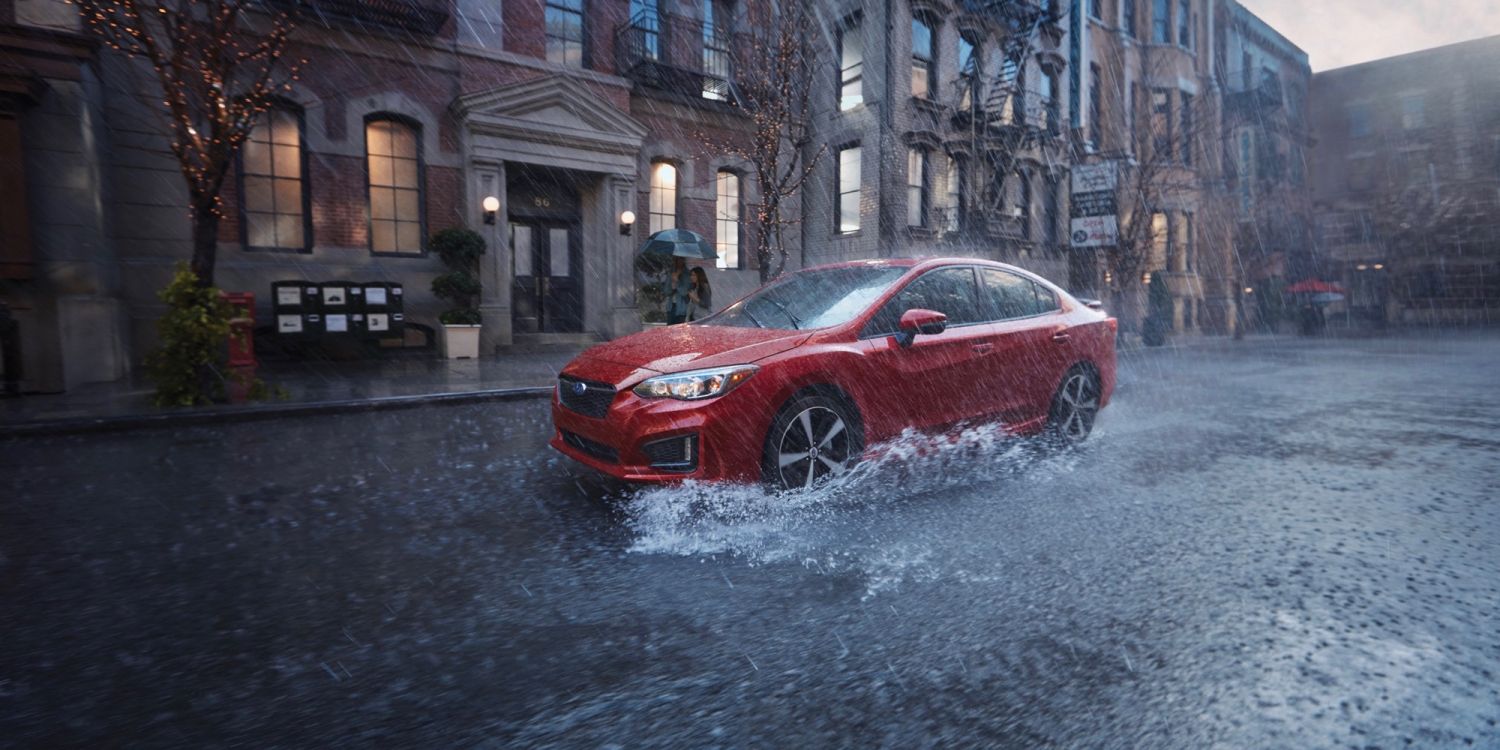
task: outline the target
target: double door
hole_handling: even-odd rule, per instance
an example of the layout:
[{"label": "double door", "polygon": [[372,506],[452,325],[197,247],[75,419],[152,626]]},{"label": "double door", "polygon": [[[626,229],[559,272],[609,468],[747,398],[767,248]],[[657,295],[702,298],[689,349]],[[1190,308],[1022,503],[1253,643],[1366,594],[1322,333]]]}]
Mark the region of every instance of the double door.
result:
[{"label": "double door", "polygon": [[580,230],[576,222],[512,217],[509,223],[512,258],[512,305],[513,329],[520,333],[569,333],[582,331],[583,301]]}]

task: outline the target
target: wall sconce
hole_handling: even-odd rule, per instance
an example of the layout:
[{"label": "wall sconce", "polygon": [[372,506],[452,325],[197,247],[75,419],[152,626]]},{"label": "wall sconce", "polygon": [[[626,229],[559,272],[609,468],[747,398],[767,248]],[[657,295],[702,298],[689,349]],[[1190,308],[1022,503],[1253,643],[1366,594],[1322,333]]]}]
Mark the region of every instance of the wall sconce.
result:
[{"label": "wall sconce", "polygon": [[500,207],[500,200],[495,196],[491,195],[484,198],[482,202],[482,206],[484,213],[484,223],[488,225],[492,225],[496,223],[496,216]]},{"label": "wall sconce", "polygon": [[1244,293],[1248,295],[1253,293],[1254,290],[1253,287],[1248,287],[1248,286],[1244,288]]},{"label": "wall sconce", "polygon": [[632,228],[636,220],[636,216],[634,212],[630,210],[621,211],[619,218],[620,235],[624,236],[628,236],[632,233]]}]

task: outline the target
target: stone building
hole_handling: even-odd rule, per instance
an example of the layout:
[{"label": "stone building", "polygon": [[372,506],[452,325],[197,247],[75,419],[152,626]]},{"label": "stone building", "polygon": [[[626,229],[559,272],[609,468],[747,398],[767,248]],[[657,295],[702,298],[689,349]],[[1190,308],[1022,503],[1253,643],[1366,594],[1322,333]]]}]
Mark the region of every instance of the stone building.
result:
[{"label": "stone building", "polygon": [[1312,204],[1308,162],[1312,139],[1309,129],[1308,100],[1312,75],[1307,54],[1239,3],[1225,2],[1226,32],[1217,63],[1224,90],[1224,145],[1226,188],[1233,206],[1235,254],[1242,297],[1241,311],[1248,320],[1271,325],[1284,285],[1315,275]]},{"label": "stone building", "polygon": [[822,160],[803,192],[805,260],[808,264],[874,257],[953,255],[983,257],[1012,262],[1064,283],[1066,274],[1066,196],[1069,130],[1062,47],[1067,23],[1048,3],[978,0],[898,0],[894,2],[846,1],[819,4],[834,50],[816,91],[814,126]]},{"label": "stone building", "polygon": [[1152,278],[1164,275],[1171,298],[1172,330],[1177,333],[1228,333],[1235,327],[1233,264],[1225,208],[1220,138],[1222,86],[1212,60],[1226,33],[1215,0],[1085,0],[1074,5],[1084,33],[1070,63],[1072,85],[1082,103],[1073,118],[1081,136],[1077,164],[1113,164],[1120,183],[1117,220],[1120,237],[1141,237],[1133,253],[1141,259],[1129,279],[1116,279],[1109,248],[1074,253],[1074,285],[1091,285],[1113,299],[1124,329],[1133,329],[1145,312],[1144,290]]},{"label": "stone building", "polygon": [[[427,252],[426,239],[440,228],[469,227],[485,236],[482,351],[489,354],[515,342],[607,338],[639,330],[633,252],[647,232],[676,225],[716,240],[722,259],[710,272],[718,300],[731,300],[757,283],[744,211],[759,195],[745,165],[705,151],[703,138],[741,138],[745,119],[731,106],[734,49],[754,0],[522,0],[500,3],[477,0],[287,0],[303,12],[290,55],[307,59],[301,79],[263,120],[226,183],[216,279],[221,289],[256,292],[259,320],[269,320],[271,283],[281,280],[395,281],[404,284],[408,321],[434,329],[441,306],[428,289],[441,264]],[[150,69],[98,46],[80,27],[76,8],[60,0],[0,0],[0,232],[4,233],[0,296],[21,323],[26,391],[43,392],[123,377],[151,346],[162,307],[155,296],[190,250],[186,187],[169,149],[159,89]],[[627,209],[640,219],[623,235],[621,216]],[[493,216],[482,207],[490,196],[499,200]]]},{"label": "stone building", "polygon": [[1350,291],[1347,305],[1331,309],[1349,322],[1433,324],[1500,321],[1500,35],[1317,73],[1312,80],[1311,107],[1312,130],[1317,142],[1312,180],[1322,272]]}]

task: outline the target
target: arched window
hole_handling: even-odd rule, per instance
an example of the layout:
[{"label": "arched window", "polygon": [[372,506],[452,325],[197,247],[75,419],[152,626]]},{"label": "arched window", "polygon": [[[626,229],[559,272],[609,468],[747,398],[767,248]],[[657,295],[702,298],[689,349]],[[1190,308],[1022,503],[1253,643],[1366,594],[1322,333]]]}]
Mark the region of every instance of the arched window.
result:
[{"label": "arched window", "polygon": [[277,107],[260,114],[239,155],[239,203],[241,244],[248,249],[311,250],[311,231],[308,221],[308,194],[306,183],[301,111],[290,107]]},{"label": "arched window", "polygon": [[400,254],[420,254],[423,250],[423,202],[420,130],[404,121],[387,118],[371,118],[366,123],[366,151],[368,182],[370,247],[373,253]]},{"label": "arched window", "polygon": [[741,177],[728,169],[717,172],[716,190],[715,231],[716,247],[719,257],[716,263],[718,268],[743,268],[743,259],[740,251],[741,237]]},{"label": "arched window", "polygon": [[677,219],[678,171],[676,166],[668,162],[657,162],[652,165],[649,192],[649,228],[652,233],[663,230],[677,228]]}]

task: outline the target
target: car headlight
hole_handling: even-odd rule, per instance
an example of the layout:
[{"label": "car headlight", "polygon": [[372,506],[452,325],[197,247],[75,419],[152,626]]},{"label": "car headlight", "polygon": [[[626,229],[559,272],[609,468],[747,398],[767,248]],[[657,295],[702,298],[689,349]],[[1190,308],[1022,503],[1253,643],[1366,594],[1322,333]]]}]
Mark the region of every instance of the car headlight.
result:
[{"label": "car headlight", "polygon": [[649,378],[636,386],[632,392],[643,398],[672,398],[680,400],[694,400],[711,398],[723,395],[751,377],[759,369],[751,364],[728,367],[681,372]]}]

